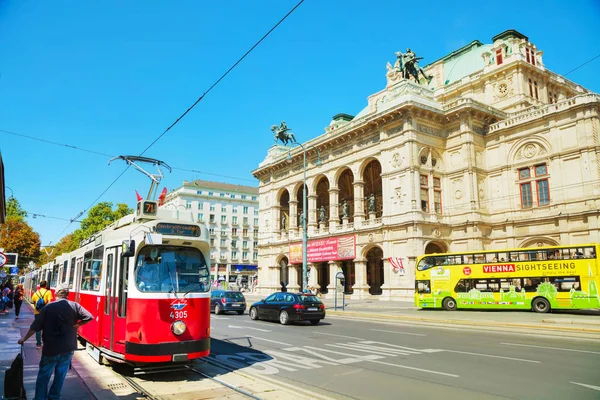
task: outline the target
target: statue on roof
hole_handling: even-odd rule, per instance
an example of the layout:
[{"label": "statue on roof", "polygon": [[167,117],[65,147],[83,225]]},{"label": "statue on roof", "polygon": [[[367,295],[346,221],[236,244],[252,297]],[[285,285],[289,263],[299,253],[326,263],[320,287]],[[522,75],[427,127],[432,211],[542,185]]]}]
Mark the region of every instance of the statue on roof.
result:
[{"label": "statue on roof", "polygon": [[410,79],[411,75],[417,83],[420,83],[419,78],[419,71],[429,84],[433,76],[426,74],[422,68],[418,65],[418,61],[424,58],[420,57],[417,57],[415,53],[409,48],[407,48],[406,53],[396,52],[397,59],[394,68],[398,70],[403,79]]},{"label": "statue on roof", "polygon": [[273,125],[271,129],[274,135],[274,139],[277,144],[278,139],[286,146],[289,142],[293,143],[297,143],[294,135],[287,126],[287,124],[283,120],[280,125],[281,126]]}]

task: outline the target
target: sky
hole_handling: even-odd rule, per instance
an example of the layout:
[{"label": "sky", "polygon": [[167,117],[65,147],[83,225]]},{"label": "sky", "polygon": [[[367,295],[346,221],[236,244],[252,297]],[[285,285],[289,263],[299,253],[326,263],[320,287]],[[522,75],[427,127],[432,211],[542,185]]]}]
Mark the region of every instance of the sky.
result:
[{"label": "sky", "polygon": [[[41,235],[42,245],[53,244],[79,226],[68,221],[91,207],[96,200],[136,205],[135,189],[145,196],[151,180],[131,167],[118,179],[127,166],[120,159],[107,164],[111,156],[139,155],[228,69],[297,4],[299,0],[163,1],[154,0],[54,1],[0,0],[0,130],[26,135],[37,140],[0,131],[0,151],[4,160],[7,195],[13,194],[30,214],[27,222]],[[174,169],[162,179],[161,186],[172,190],[193,179],[259,186],[252,174],[274,143],[270,127],[285,120],[300,143],[318,137],[338,112],[355,115],[367,105],[367,97],[385,88],[386,63],[395,61],[394,52],[411,48],[422,59],[422,67],[475,40],[490,44],[493,36],[508,29],[518,29],[543,51],[545,67],[559,74],[569,73],[567,78],[594,92],[600,93],[600,57],[584,65],[600,53],[600,2],[596,0],[483,2],[477,1],[416,2],[349,0],[306,0],[196,105],[192,111],[143,154],[162,160]]]}]

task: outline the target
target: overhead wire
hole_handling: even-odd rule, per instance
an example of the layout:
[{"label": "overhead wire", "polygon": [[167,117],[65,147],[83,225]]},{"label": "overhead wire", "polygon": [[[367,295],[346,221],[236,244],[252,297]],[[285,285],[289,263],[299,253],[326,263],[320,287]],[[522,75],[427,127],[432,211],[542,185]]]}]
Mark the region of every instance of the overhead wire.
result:
[{"label": "overhead wire", "polygon": [[[261,43],[284,21],[305,1],[301,0],[284,16],[246,52],[223,74],[189,107],[168,127],[153,141],[138,155],[141,156],[144,154],[178,123],[211,91],[235,68]],[[62,235],[75,220],[88,210],[122,177],[131,165],[129,163],[122,173],[118,175],[116,179],[85,209],[76,216],[71,221],[58,236]]]},{"label": "overhead wire", "polygon": [[[117,156],[93,150],[88,149],[73,145],[69,144],[46,140],[38,137],[23,134],[11,131],[0,129],[0,132],[33,140],[38,141],[57,146],[62,147],[66,147],[71,149],[89,153],[106,157],[110,159],[117,157]],[[252,182],[256,182],[255,179],[244,178],[228,175],[214,173],[193,169],[184,168],[178,167],[172,167],[173,170],[177,170],[187,172],[191,172],[206,175],[219,177],[238,180]]]}]

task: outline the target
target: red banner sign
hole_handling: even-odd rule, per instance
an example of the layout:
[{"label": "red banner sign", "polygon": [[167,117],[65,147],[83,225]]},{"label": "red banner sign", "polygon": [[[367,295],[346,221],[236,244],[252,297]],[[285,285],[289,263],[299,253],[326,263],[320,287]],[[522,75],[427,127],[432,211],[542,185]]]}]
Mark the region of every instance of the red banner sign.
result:
[{"label": "red banner sign", "polygon": [[[314,240],[309,240],[307,244],[307,262],[318,262],[338,260],[353,259],[356,257],[355,246],[355,235],[333,238],[329,238]],[[290,264],[297,264],[302,263],[302,243],[290,244],[289,251],[289,260]]]},{"label": "red banner sign", "polygon": [[483,272],[486,273],[492,273],[511,272],[515,272],[515,264],[503,264],[501,265],[484,265],[483,268]]}]

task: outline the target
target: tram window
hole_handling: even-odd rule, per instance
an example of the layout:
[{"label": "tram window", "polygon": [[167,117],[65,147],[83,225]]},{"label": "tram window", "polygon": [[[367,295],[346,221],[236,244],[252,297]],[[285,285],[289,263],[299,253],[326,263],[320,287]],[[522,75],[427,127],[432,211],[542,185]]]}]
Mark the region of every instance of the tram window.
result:
[{"label": "tram window", "polygon": [[106,315],[110,315],[110,309],[112,302],[111,293],[112,295],[112,282],[113,260],[113,254],[109,254],[107,258],[107,280],[105,288],[105,309],[104,311]]},{"label": "tram window", "polygon": [[136,263],[135,270],[136,286],[140,291],[149,292],[207,292],[210,288],[210,279],[208,267],[204,257],[199,250],[187,247],[175,246],[146,246],[140,250]]},{"label": "tram window", "polygon": [[89,251],[84,254],[83,267],[81,279],[81,290],[91,290],[90,284],[90,280],[92,268],[92,253],[93,252]]},{"label": "tram window", "polygon": [[75,271],[75,265],[76,257],[72,258],[70,263],[69,278],[69,288],[73,288],[73,284]]},{"label": "tram window", "polygon": [[61,284],[66,282],[67,271],[68,267],[68,260],[65,260],[63,264],[63,267],[61,277],[59,281],[60,285]]},{"label": "tram window", "polygon": [[126,317],[126,310],[128,291],[128,279],[129,263],[130,257],[120,257],[121,265],[119,281],[118,288],[118,317]]},{"label": "tram window", "polygon": [[92,267],[91,272],[90,289],[88,290],[98,291],[100,290],[100,286],[102,275],[102,264],[104,249],[103,247],[98,247],[94,249],[92,259]]}]

